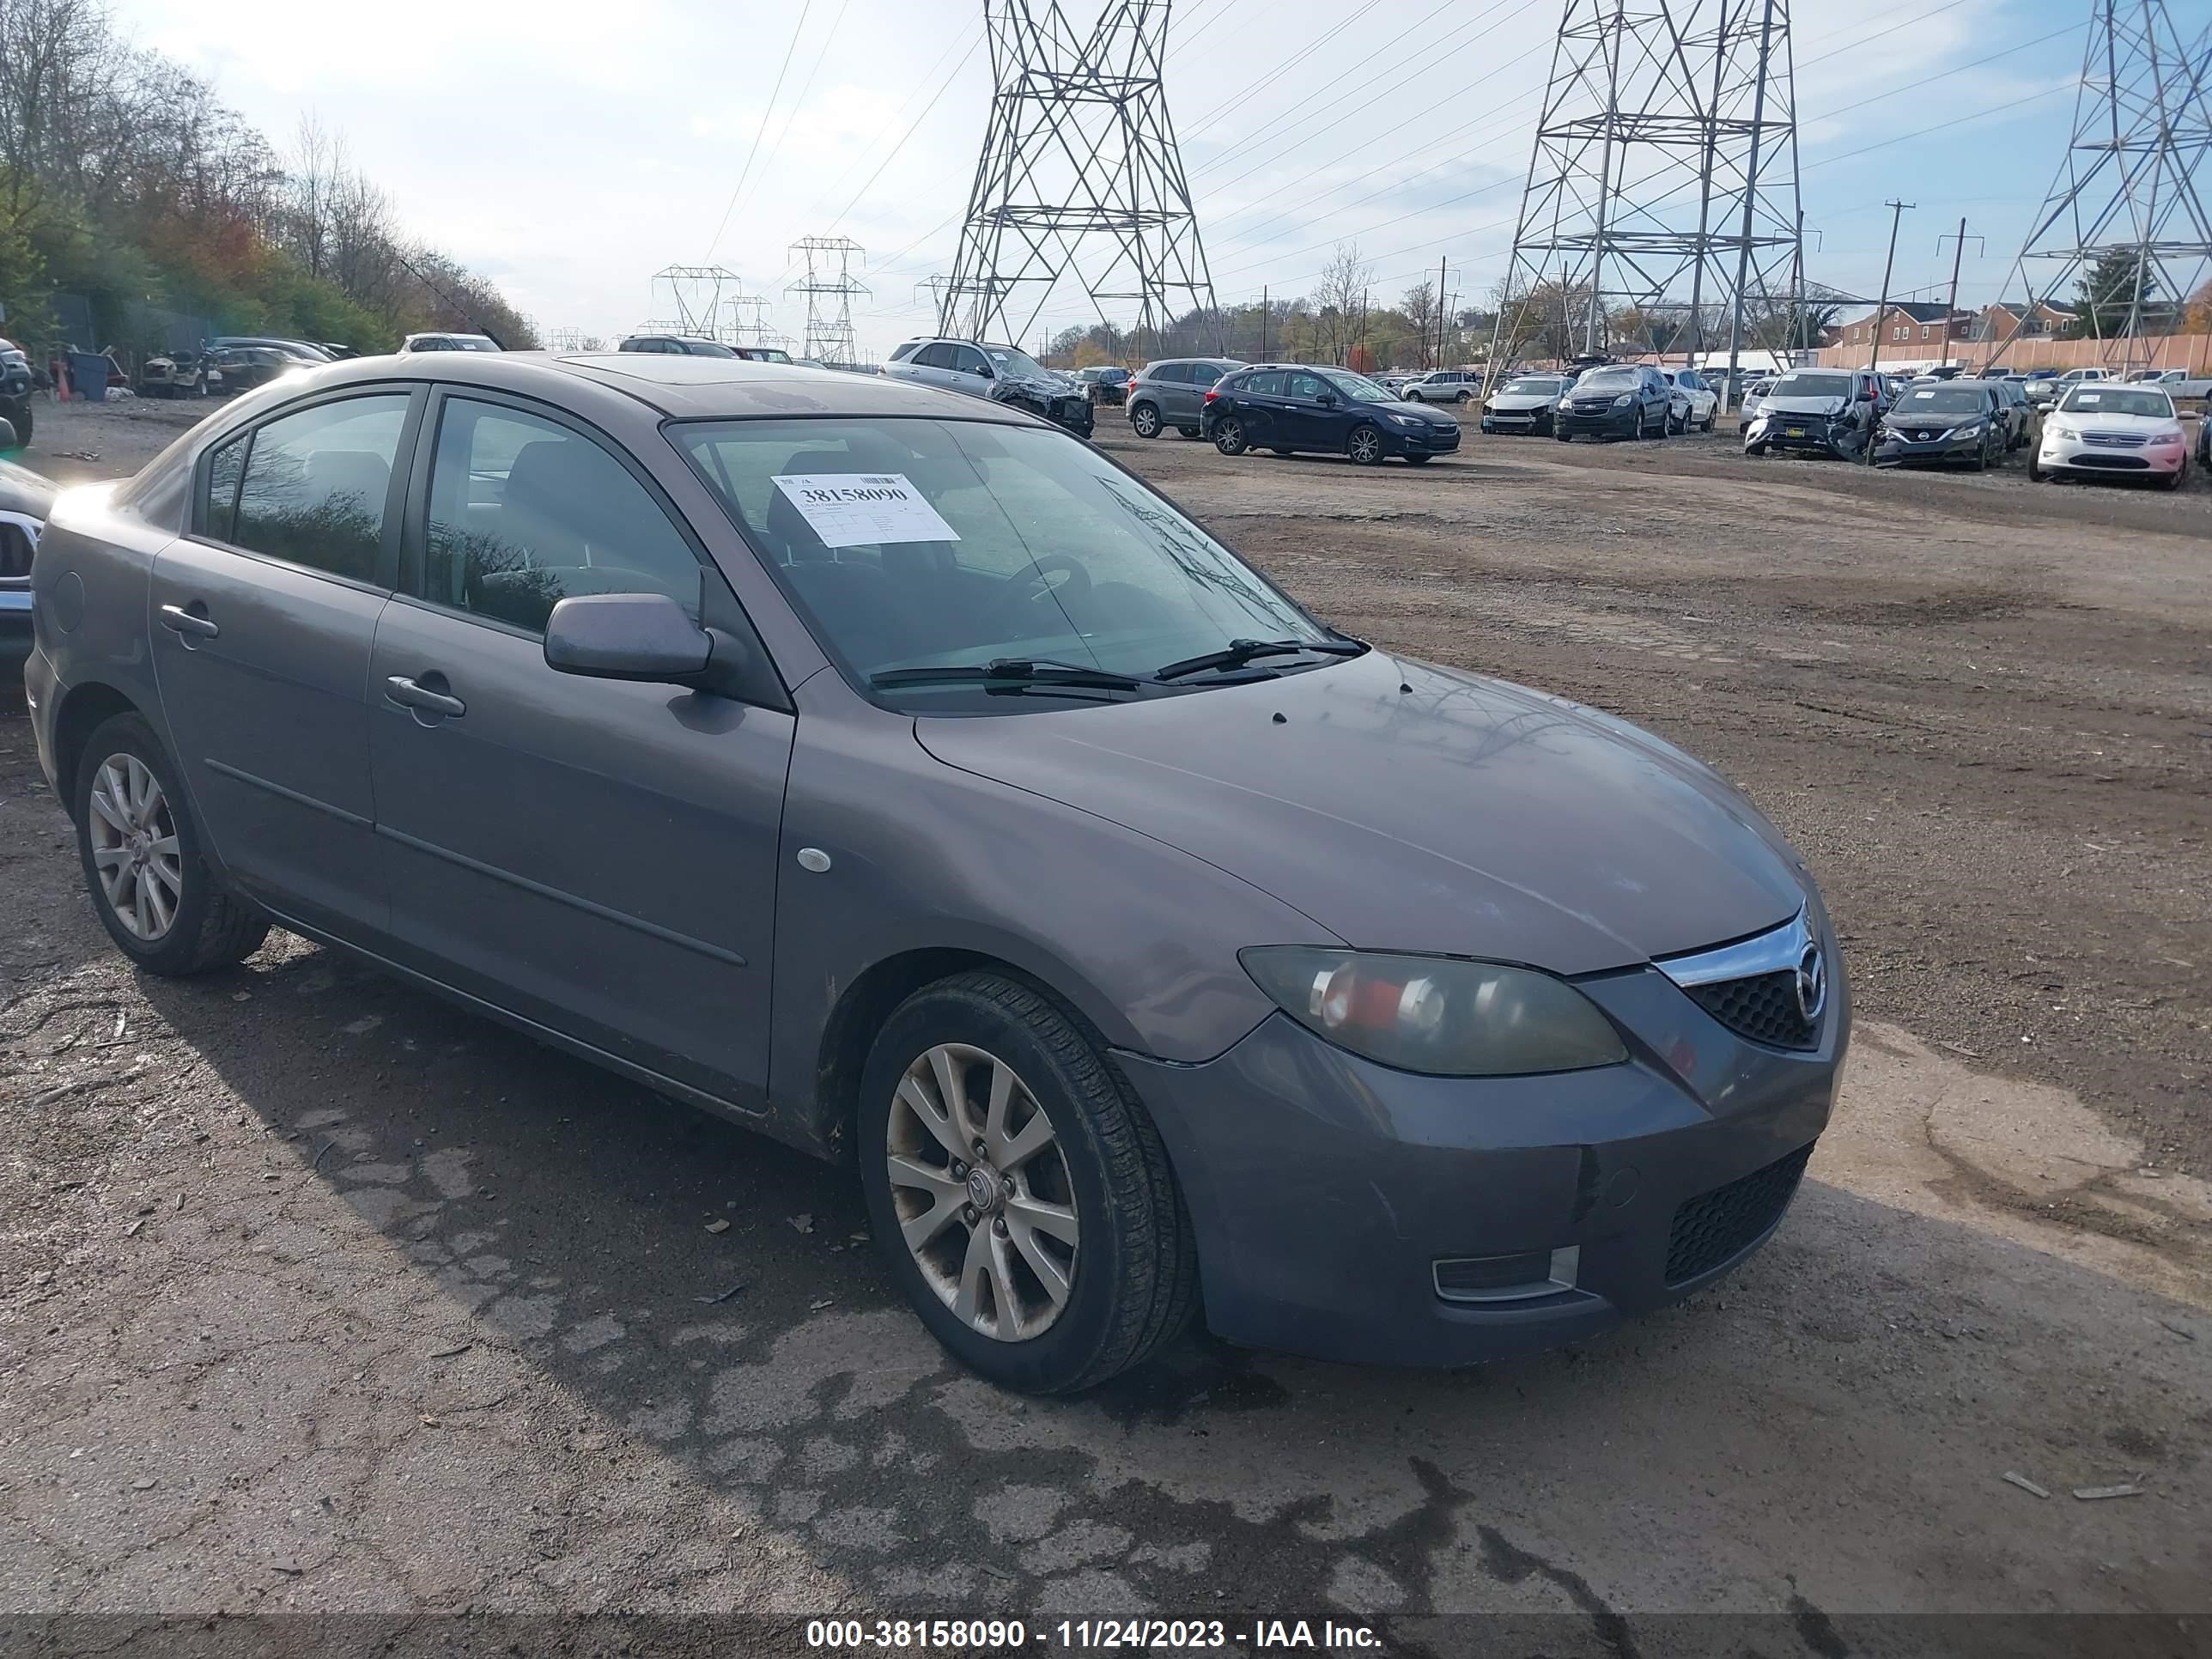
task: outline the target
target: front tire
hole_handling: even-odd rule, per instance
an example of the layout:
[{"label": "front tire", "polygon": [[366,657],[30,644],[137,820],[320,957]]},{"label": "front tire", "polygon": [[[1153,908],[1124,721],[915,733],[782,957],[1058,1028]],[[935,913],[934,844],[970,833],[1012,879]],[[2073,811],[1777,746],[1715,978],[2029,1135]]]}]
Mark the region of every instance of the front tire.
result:
[{"label": "front tire", "polygon": [[146,721],[134,713],[113,716],[94,732],[79,756],[73,784],[72,808],[87,889],[109,937],[136,966],[164,977],[185,976],[236,963],[259,948],[270,923],[222,885],[204,856],[204,842],[168,757]]},{"label": "front tire", "polygon": [[1188,425],[1177,428],[1179,433],[1183,438],[1194,440],[1202,436],[1202,429],[1200,426]]},{"label": "front tire", "polygon": [[1139,403],[1133,408],[1130,413],[1130,422],[1138,437],[1149,440],[1158,438],[1163,428],[1163,422],[1156,407],[1149,403]]},{"label": "front tire", "polygon": [[2160,488],[2169,492],[2177,491],[2182,488],[2187,475],[2187,465],[2186,460],[2172,473],[2158,480]]},{"label": "front tire", "polygon": [[1383,459],[1383,444],[1381,432],[1372,425],[1362,424],[1352,430],[1346,441],[1346,453],[1355,465],[1375,466]]},{"label": "front tire", "polygon": [[994,974],[974,971],[924,988],[899,1007],[884,1025],[863,1071],[858,1142],[872,1229],[921,1322],[956,1358],[996,1385],[1032,1394],[1068,1394],[1091,1388],[1142,1362],[1188,1326],[1197,1303],[1197,1264],[1191,1228],[1155,1127],[1108,1064],[1097,1042],[1037,990]]},{"label": "front tire", "polygon": [[1249,447],[1240,418],[1231,416],[1224,417],[1215,423],[1213,440],[1217,450],[1224,456],[1236,457],[1244,453]]}]

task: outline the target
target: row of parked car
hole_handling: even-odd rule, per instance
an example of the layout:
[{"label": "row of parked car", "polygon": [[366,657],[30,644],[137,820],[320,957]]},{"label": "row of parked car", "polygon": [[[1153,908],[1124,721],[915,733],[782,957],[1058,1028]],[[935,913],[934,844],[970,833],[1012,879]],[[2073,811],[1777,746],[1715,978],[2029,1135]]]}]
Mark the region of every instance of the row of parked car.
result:
[{"label": "row of parked car", "polygon": [[[2030,477],[2039,480],[2089,475],[2139,476],[2169,489],[2181,487],[2190,467],[2189,443],[2168,385],[2154,381],[2122,382],[2097,374],[2078,374],[2041,405],[2031,401],[2020,376],[1947,377],[1932,374],[1905,383],[1870,370],[1801,368],[1753,389],[1743,422],[1744,453],[1753,456],[1795,450],[1865,458],[1883,467],[1922,463],[1987,471],[2027,447]],[[2200,424],[2198,447],[2203,451],[2212,427]]]}]

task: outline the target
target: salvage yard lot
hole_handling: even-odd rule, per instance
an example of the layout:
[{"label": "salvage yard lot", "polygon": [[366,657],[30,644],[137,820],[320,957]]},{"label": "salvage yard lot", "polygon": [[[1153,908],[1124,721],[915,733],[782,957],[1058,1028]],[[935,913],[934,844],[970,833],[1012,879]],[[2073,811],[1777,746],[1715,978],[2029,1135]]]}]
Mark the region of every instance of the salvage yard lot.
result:
[{"label": "salvage yard lot", "polygon": [[[1723,438],[1606,448],[1480,438],[1419,472],[1137,441],[1110,419],[1101,439],[1334,624],[1384,646],[1544,686],[1651,726],[1744,786],[1809,857],[1841,929],[1860,1022],[1837,1118],[1778,1240],[1720,1288],[1585,1348],[1455,1376],[1349,1370],[1188,1343],[1164,1363],[1083,1401],[1020,1402],[959,1374],[895,1301],[847,1176],[630,1087],[283,934],[241,969],[180,985],[125,973],[82,897],[67,822],[43,790],[19,708],[0,713],[0,1612],[431,1607],[1010,1615],[1344,1612],[1393,1616],[1437,1653],[1456,1650],[1424,1616],[1478,1608],[1562,1614],[1553,1651],[1624,1651],[1610,1617],[1692,1608],[1783,1613],[1759,1650],[1829,1652],[1869,1611],[2205,1610],[2212,1577],[2212,1124],[2204,1110],[2212,1066],[2212,493],[2030,487],[2020,462],[1990,477],[1879,477],[1832,463],[1747,460]],[[125,471],[175,429],[134,412],[41,410],[40,447],[70,477]],[[2127,1482],[2140,1496],[2081,1502],[2071,1492]]]}]

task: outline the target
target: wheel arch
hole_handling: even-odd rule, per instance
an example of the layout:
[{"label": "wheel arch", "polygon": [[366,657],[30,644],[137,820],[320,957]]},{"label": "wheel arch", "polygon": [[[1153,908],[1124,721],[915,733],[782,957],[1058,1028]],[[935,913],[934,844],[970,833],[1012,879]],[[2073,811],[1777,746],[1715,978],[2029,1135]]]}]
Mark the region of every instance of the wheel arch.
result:
[{"label": "wheel arch", "polygon": [[137,714],[155,727],[157,738],[161,735],[158,726],[141,704],[109,683],[89,680],[68,689],[57,712],[53,727],[53,756],[58,793],[66,806],[74,800],[77,770],[84,749],[94,732],[108,720],[125,714]]}]

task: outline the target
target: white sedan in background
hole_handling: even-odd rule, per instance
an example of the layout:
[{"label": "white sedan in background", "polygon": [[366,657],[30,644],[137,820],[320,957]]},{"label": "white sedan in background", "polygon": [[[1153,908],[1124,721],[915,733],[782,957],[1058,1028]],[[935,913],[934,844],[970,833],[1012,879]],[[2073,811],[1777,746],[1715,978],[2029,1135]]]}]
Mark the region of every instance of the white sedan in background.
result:
[{"label": "white sedan in background", "polygon": [[2148,477],[2169,490],[2180,487],[2189,465],[2189,447],[2169,394],[2161,387],[2090,381],[2074,385],[2044,420],[2039,441],[2030,464],[2030,477],[2039,480],[2094,474]]}]

